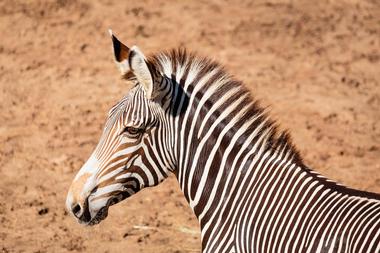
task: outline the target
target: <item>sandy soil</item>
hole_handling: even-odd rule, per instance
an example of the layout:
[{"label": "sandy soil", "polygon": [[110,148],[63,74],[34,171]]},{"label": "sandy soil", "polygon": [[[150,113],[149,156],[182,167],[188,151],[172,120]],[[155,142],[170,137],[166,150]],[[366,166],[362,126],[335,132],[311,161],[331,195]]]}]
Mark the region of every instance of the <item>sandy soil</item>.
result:
[{"label": "sandy soil", "polygon": [[135,44],[148,53],[181,45],[218,60],[233,74],[245,83],[278,120],[283,127],[289,129],[307,164],[329,177],[352,187],[380,193],[380,3],[376,0],[308,1],[274,0],[269,2],[259,1],[110,1],[59,0],[55,1],[21,1],[1,0],[0,6],[0,252],[122,252],[200,252],[199,228],[173,177],[156,188],[148,189],[111,208],[109,217],[97,227],[83,228],[65,213],[64,204],[66,192],[74,175],[97,143],[107,110],[130,88],[121,80],[113,62],[107,29],[111,27],[118,36],[129,45]]}]

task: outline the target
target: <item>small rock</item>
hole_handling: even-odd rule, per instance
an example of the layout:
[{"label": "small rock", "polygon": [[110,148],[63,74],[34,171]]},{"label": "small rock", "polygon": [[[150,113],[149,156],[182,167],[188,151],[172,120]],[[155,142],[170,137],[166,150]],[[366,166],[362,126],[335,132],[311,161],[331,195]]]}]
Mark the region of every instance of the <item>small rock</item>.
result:
[{"label": "small rock", "polygon": [[43,208],[39,210],[38,213],[40,215],[44,215],[48,213],[49,211],[49,209],[47,208]]}]

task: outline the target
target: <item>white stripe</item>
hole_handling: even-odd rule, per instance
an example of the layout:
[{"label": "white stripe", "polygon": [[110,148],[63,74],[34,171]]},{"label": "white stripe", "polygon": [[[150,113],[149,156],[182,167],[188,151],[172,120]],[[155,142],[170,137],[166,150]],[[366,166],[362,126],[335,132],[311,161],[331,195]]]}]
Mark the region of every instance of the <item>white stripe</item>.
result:
[{"label": "white stripe", "polygon": [[[213,134],[214,130],[222,120],[235,110],[237,107],[245,97],[244,95],[238,99],[225,110],[223,114],[225,116],[220,115],[218,119],[217,119],[209,130],[206,135],[200,142],[198,146],[195,154],[193,158],[193,163],[190,169],[190,175],[188,179],[188,192],[190,193],[196,165],[198,164],[198,160],[203,149],[203,147],[208,141],[211,135]],[[219,136],[210,154],[205,166],[199,182],[198,188],[203,189],[208,174],[210,169],[212,160],[214,156],[218,149],[223,137],[235,123],[235,120],[239,119],[247,108],[245,107],[237,114],[234,117],[229,123],[222,131]],[[202,193],[202,190],[197,190],[194,199],[189,196],[191,208],[193,208],[198,204],[200,197]]]}]

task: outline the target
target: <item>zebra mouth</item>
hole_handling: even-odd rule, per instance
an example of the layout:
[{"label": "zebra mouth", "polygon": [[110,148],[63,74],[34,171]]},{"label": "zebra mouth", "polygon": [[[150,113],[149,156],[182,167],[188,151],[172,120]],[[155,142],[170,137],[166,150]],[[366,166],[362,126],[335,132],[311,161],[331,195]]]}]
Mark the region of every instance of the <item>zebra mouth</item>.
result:
[{"label": "zebra mouth", "polygon": [[120,195],[115,197],[111,198],[104,207],[101,208],[98,212],[87,224],[87,225],[92,226],[98,224],[108,216],[108,211],[110,206],[115,204],[121,201]]},{"label": "zebra mouth", "polygon": [[105,206],[101,208],[98,212],[93,219],[91,219],[89,223],[86,225],[92,226],[98,224],[108,216],[108,207],[110,206]]}]

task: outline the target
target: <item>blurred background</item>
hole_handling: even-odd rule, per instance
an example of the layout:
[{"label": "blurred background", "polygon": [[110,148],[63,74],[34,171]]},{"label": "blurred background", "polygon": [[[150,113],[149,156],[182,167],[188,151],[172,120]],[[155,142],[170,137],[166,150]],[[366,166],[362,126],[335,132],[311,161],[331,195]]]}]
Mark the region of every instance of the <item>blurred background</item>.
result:
[{"label": "blurred background", "polygon": [[109,217],[96,227],[85,228],[77,224],[65,211],[64,203],[67,190],[74,176],[97,143],[108,109],[128,91],[129,87],[120,77],[114,65],[110,39],[106,29],[112,28],[116,35],[129,46],[137,45],[147,54],[174,47],[182,46],[214,59],[226,66],[227,70],[246,85],[279,122],[282,127],[289,129],[296,144],[308,165],[325,175],[343,184],[368,191],[380,192],[380,2],[376,0],[311,1],[307,0],[239,1],[168,1],[160,0],[118,1],[62,0],[34,1],[0,0],[0,252],[200,252],[200,244],[198,224],[183,197],[173,176],[156,188],[147,189],[110,209]]}]

